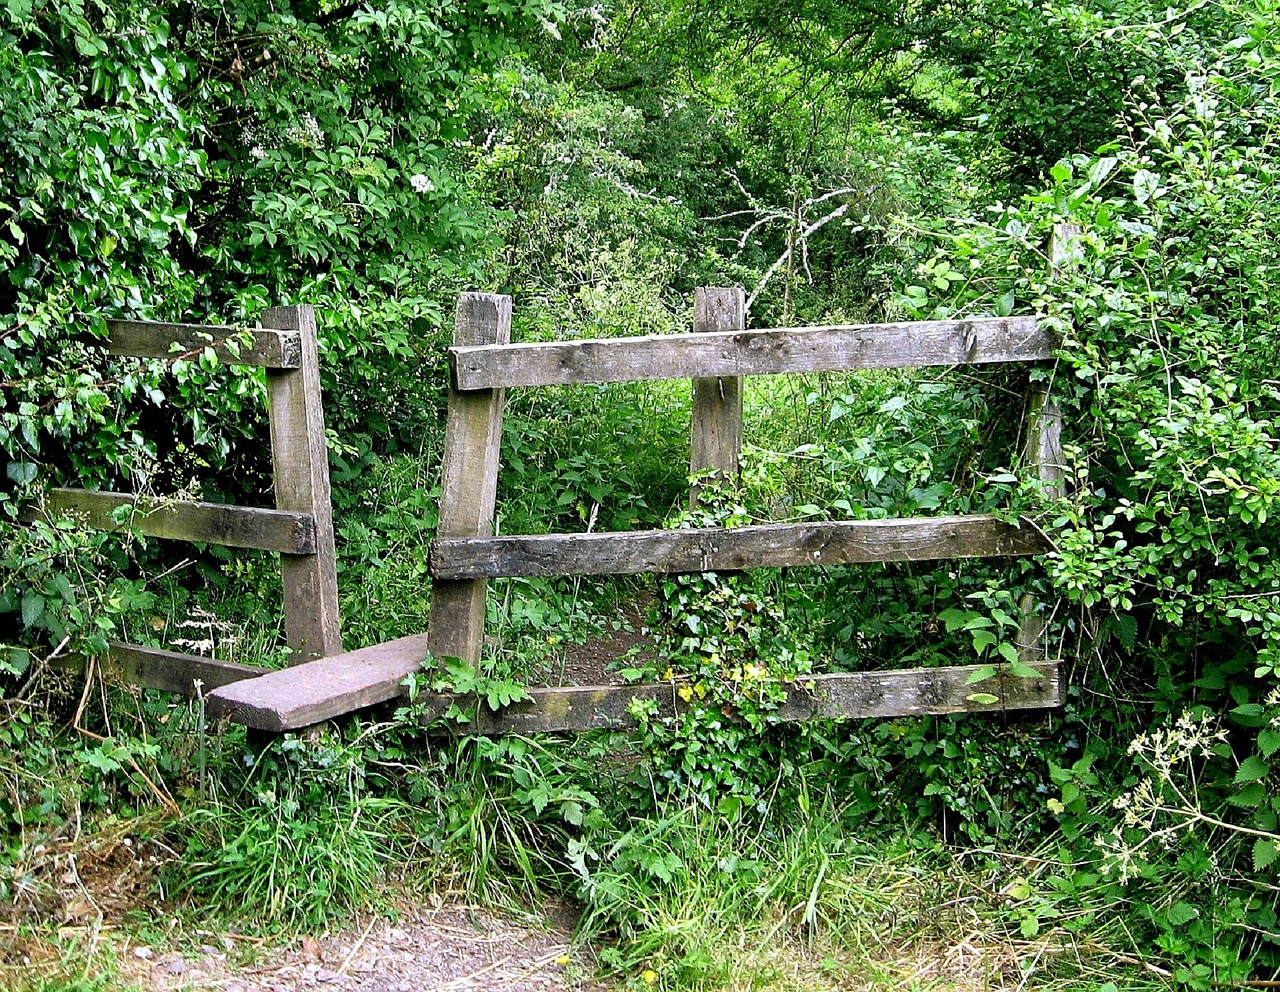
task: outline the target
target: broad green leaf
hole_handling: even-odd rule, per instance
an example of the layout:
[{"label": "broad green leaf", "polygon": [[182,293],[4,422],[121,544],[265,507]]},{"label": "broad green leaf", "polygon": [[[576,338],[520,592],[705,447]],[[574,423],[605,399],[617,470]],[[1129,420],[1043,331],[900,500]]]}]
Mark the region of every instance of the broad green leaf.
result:
[{"label": "broad green leaf", "polygon": [[1263,756],[1269,758],[1280,749],[1280,732],[1272,730],[1263,730],[1258,733],[1257,744],[1259,750]]},{"label": "broad green leaf", "polygon": [[1242,762],[1238,768],[1234,779],[1236,783],[1251,782],[1265,777],[1269,770],[1267,764],[1260,758],[1255,755],[1251,755]]},{"label": "broad green leaf", "polygon": [[993,678],[996,674],[996,668],[992,665],[985,665],[977,668],[968,676],[964,684],[971,685]]},{"label": "broad green leaf", "polygon": [[1260,837],[1255,840],[1252,852],[1253,867],[1255,871],[1262,871],[1270,867],[1275,862],[1278,852],[1277,843],[1274,839]]}]

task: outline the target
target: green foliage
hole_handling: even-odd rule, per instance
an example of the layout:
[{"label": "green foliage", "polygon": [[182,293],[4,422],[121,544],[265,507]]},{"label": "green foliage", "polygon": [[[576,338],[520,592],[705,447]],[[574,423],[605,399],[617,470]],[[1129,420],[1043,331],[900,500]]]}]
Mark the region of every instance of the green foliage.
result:
[{"label": "green foliage", "polygon": [[369,903],[384,869],[400,852],[408,809],[401,801],[371,793],[367,786],[364,749],[335,738],[310,741],[290,736],[270,745],[257,755],[243,751],[248,769],[239,783],[232,780],[230,767],[223,766],[223,785],[229,791],[190,815],[186,850],[169,874],[172,891],[224,919],[261,928],[317,931]]}]

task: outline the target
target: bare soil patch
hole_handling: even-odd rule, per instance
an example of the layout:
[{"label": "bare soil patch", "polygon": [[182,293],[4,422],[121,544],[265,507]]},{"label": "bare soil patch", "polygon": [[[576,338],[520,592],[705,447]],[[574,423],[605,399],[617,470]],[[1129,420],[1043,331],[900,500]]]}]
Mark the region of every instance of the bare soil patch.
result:
[{"label": "bare soil patch", "polygon": [[504,918],[474,906],[444,902],[436,898],[426,905],[405,904],[389,915],[374,916],[341,931],[318,937],[303,937],[277,947],[264,942],[246,954],[244,944],[230,937],[208,937],[210,942],[188,952],[157,953],[142,945],[123,948],[122,975],[150,992],[217,989],[221,992],[426,992],[538,992],[549,989],[601,992],[607,988],[588,978],[592,964],[571,947],[571,927],[567,919],[554,919],[545,924]]}]

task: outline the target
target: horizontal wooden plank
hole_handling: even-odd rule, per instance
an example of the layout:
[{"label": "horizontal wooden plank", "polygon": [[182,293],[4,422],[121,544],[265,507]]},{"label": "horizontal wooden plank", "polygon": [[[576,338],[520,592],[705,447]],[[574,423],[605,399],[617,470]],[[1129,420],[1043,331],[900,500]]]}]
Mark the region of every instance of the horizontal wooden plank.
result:
[{"label": "horizontal wooden plank", "polygon": [[[1038,677],[1016,677],[1003,672],[978,684],[965,684],[980,666],[971,666],[817,675],[789,687],[787,698],[775,715],[780,722],[797,722],[814,719],[859,719],[971,713],[993,713],[1061,706],[1062,688],[1058,662],[1044,662],[1033,665]],[[439,693],[419,698],[425,723],[437,720],[454,702],[474,714],[473,722],[456,727],[463,732],[482,734],[531,733],[634,727],[637,721],[629,714],[633,703],[652,701],[658,707],[652,719],[667,717],[690,706],[679,699],[675,683],[622,686],[587,686],[530,690],[530,699],[493,711],[473,698]],[[972,698],[981,694],[997,697],[995,702],[982,702]],[[450,728],[431,728],[443,732]]]},{"label": "horizontal wooden plank", "polygon": [[317,544],[315,519],[307,513],[199,502],[157,500],[118,493],[75,489],[52,489],[45,495],[44,508],[49,513],[79,516],[92,528],[106,530],[118,529],[113,514],[120,506],[131,507],[126,525],[147,536],[165,539],[210,543],[224,546],[253,548],[297,555],[314,555]]},{"label": "horizontal wooden plank", "polygon": [[165,359],[185,358],[194,359],[210,346],[220,361],[229,364],[294,370],[301,365],[301,340],[299,331],[256,328],[115,320],[108,322],[109,337],[104,343],[108,353],[120,356]]},{"label": "horizontal wooden plank", "polygon": [[146,688],[175,692],[190,696],[196,695],[195,680],[201,682],[201,692],[206,694],[213,690],[244,680],[263,676],[272,670],[260,667],[213,660],[207,657],[119,642],[110,642],[107,663],[128,682]]},{"label": "horizontal wooden plank", "polygon": [[986,514],[921,518],[758,525],[727,529],[719,528],[476,538],[438,538],[431,545],[430,566],[434,578],[452,580],[492,577],[695,572],[733,570],[747,568],[948,559],[955,558],[1044,554],[1050,547],[1041,532],[1029,524],[1018,527]]},{"label": "horizontal wooden plank", "polygon": [[401,696],[407,692],[402,684],[407,675],[419,671],[428,651],[425,633],[304,663],[215,690],[207,696],[207,712],[260,730],[283,731],[298,729]]},{"label": "horizontal wooden plank", "polygon": [[1040,360],[1050,358],[1058,344],[1055,334],[1033,316],[729,331],[710,333],[450,348],[450,358],[456,389],[469,390],[525,386],[868,369]]}]

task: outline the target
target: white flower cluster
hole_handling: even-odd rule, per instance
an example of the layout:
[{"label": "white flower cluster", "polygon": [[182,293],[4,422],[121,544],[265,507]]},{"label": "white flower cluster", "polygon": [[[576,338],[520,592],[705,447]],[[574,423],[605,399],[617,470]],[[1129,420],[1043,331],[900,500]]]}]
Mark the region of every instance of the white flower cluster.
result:
[{"label": "white flower cluster", "polygon": [[304,113],[296,124],[289,127],[285,133],[287,140],[294,144],[304,148],[322,148],[325,143],[325,135],[318,122],[311,113]]},{"label": "white flower cluster", "polygon": [[430,192],[435,190],[435,186],[425,174],[418,173],[411,176],[409,180],[411,186],[415,192],[422,193]]}]

